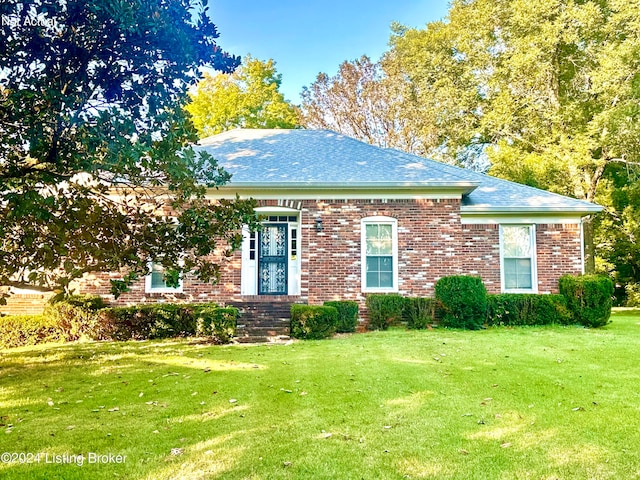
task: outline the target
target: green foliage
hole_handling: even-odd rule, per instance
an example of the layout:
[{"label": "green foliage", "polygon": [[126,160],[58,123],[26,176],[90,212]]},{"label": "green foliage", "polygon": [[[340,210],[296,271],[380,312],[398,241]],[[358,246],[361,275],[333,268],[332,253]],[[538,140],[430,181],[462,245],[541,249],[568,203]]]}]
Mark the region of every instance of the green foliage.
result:
[{"label": "green foliage", "polygon": [[[98,310],[93,310],[67,302],[58,302],[45,308],[43,315],[48,321],[58,329],[61,340],[70,341],[84,340],[93,338],[98,324]],[[96,300],[88,300],[89,304],[95,304]],[[84,299],[79,300],[79,302],[83,301]]]},{"label": "green foliage", "polygon": [[115,340],[130,340],[155,339],[198,335],[210,337],[222,343],[227,342],[234,336],[238,311],[234,308],[221,308],[214,304],[149,304],[127,307],[118,307],[101,310],[99,316],[98,334],[100,339]]},{"label": "green foliage", "polygon": [[513,326],[563,324],[569,324],[572,320],[567,307],[567,303],[564,295],[516,294],[487,295],[487,325],[492,326],[496,325]]},{"label": "green foliage", "polygon": [[596,217],[594,224],[598,257],[596,266],[598,272],[605,272],[613,278],[615,284],[620,286],[616,292],[616,304],[623,305],[627,296],[625,292],[625,286],[640,283],[640,244],[637,240],[640,236],[640,167],[631,167],[622,163],[608,166],[599,187],[599,192],[597,198],[598,203],[606,207],[604,211]]},{"label": "green foliage", "polygon": [[291,335],[293,338],[306,339],[322,339],[330,337],[335,333],[338,322],[338,310],[334,307],[328,306],[306,305],[295,304],[291,306]]},{"label": "green foliage", "polygon": [[1,343],[5,346],[10,347],[26,345],[32,345],[45,342],[72,341],[93,339],[98,328],[98,310],[104,307],[104,301],[98,296],[73,296],[64,301],[58,302],[47,306],[41,315],[30,315],[8,316],[0,318],[0,335],[2,339]]},{"label": "green foliage", "polygon": [[640,307],[640,284],[636,283],[632,284],[626,284],[626,297],[627,295],[626,306],[629,307]]},{"label": "green foliage", "polygon": [[298,126],[298,116],[297,109],[287,101],[279,90],[281,82],[281,75],[276,73],[275,62],[271,59],[265,62],[247,56],[240,67],[232,73],[212,75],[205,73],[194,94],[190,94],[191,100],[186,107],[201,138],[235,128],[294,128]]},{"label": "green foliage", "polygon": [[386,330],[392,324],[400,322],[403,317],[403,313],[405,302],[405,298],[397,294],[369,294],[366,298],[366,303],[369,319],[368,328],[371,330]]},{"label": "green foliage", "polygon": [[358,312],[359,310],[358,303],[354,301],[326,301],[323,306],[328,306],[336,308],[338,312],[338,322],[336,328],[336,332],[343,333],[355,332],[358,320]]},{"label": "green foliage", "polygon": [[404,316],[407,322],[407,327],[410,329],[424,329],[434,322],[435,310],[435,300],[431,298],[421,297],[409,297],[405,299]]},{"label": "green foliage", "polygon": [[167,338],[177,336],[186,336],[195,332],[195,322],[192,311],[176,304],[149,304],[126,307],[116,307],[105,309],[100,312],[99,326],[100,330],[100,339],[127,340],[141,340]]},{"label": "green foliage", "polygon": [[103,308],[95,311],[85,307],[99,304],[95,297],[70,299],[85,306],[79,306],[66,302],[60,302],[47,307],[42,315],[32,316],[9,316],[0,318],[0,335],[4,346],[30,345],[44,342],[59,341],[73,341],[86,339],[97,340],[144,340],[196,335],[206,337],[217,342],[226,343],[234,336],[238,311],[234,308],[221,308],[214,304],[147,304],[125,307]]},{"label": "green foliage", "polygon": [[28,345],[33,345],[46,342],[58,342],[64,340],[61,330],[47,317],[43,315],[13,315],[0,317],[0,347],[5,348],[16,347]]},{"label": "green foliage", "polygon": [[611,314],[612,302],[612,296],[614,292],[613,282],[608,277],[596,275],[586,275],[578,276],[564,275],[559,280],[559,292],[566,297],[568,308],[572,316],[574,322],[593,328],[604,326],[608,323]]},{"label": "green foliage", "polygon": [[59,2],[5,0],[1,3],[3,47],[0,51],[0,185],[0,285],[69,293],[71,282],[92,271],[122,272],[122,277],[112,282],[114,296],[123,292],[137,278],[146,274],[150,258],[170,271],[189,272],[206,282],[216,280],[219,266],[211,254],[214,250],[239,248],[242,224],[255,225],[254,201],[235,199],[213,204],[205,199],[206,188],[225,184],[230,178],[205,151],[197,154],[188,146],[198,138],[183,106],[189,86],[197,79],[200,66],[208,65],[228,73],[240,62],[216,46],[217,33],[202,2],[150,0],[125,3],[119,0]]},{"label": "green foliage", "polygon": [[196,335],[200,337],[209,337],[221,343],[228,343],[235,334],[237,325],[238,309],[233,307],[228,307],[224,308],[211,305],[195,306],[194,311],[196,323]]},{"label": "green foliage", "polygon": [[102,297],[97,295],[71,295],[63,300],[62,303],[64,303],[90,311],[96,311],[107,307],[108,305]]},{"label": "green foliage", "polygon": [[484,285],[479,277],[465,276],[450,276],[441,278],[435,285],[435,296],[442,313],[442,325],[448,327],[469,329],[474,330],[482,327],[486,317],[487,303],[487,293]]}]

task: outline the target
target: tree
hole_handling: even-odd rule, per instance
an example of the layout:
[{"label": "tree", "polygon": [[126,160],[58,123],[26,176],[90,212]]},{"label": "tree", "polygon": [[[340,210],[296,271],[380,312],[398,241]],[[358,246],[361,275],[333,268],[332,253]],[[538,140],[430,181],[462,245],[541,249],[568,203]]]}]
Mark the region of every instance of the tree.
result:
[{"label": "tree", "polygon": [[425,140],[426,146],[444,153],[453,161],[458,161],[470,152],[481,152],[491,163],[491,174],[594,202],[607,169],[619,164],[632,165],[640,160],[640,3],[621,0],[555,0],[548,2],[531,2],[524,0],[454,0],[447,21],[428,24],[425,30],[396,29],[386,61],[392,63],[414,89],[418,108],[410,111],[422,115],[422,122],[438,132],[433,143]]},{"label": "tree", "polygon": [[598,270],[609,273],[615,281],[617,302],[623,304],[631,288],[637,290],[640,285],[640,168],[616,163],[608,167],[601,182],[597,198],[598,203],[605,206],[605,211],[595,219],[595,225],[597,252],[598,256],[596,260]]},{"label": "tree", "polygon": [[299,125],[297,109],[287,101],[279,90],[281,83],[281,75],[276,72],[274,60],[263,61],[247,56],[240,67],[231,73],[220,73],[215,75],[205,74],[194,93],[190,94],[191,100],[186,107],[201,138],[222,132],[234,128],[295,128]]},{"label": "tree", "polygon": [[240,60],[221,51],[214,41],[219,36],[201,2],[182,0],[93,1],[85,0],[36,0],[29,2],[8,0],[1,4],[3,47],[0,52],[0,285],[45,290],[69,291],[72,282],[90,271],[119,271],[123,276],[112,281],[112,292],[117,295],[148,270],[149,259],[165,266],[169,285],[176,285],[180,274],[192,272],[204,281],[216,280],[219,266],[213,255],[239,247],[243,222],[253,225],[253,202],[236,200],[209,204],[204,198],[206,188],[224,184],[230,176],[206,155],[197,156],[189,146],[197,137],[182,107],[188,87],[195,79],[198,66],[210,65],[227,73],[235,68]]},{"label": "tree", "polygon": [[352,62],[345,62],[340,65],[337,75],[330,77],[325,73],[319,73],[311,87],[304,87],[302,94],[302,124],[308,128],[319,128],[333,130],[382,148],[395,148],[418,154],[424,153],[422,143],[415,134],[411,118],[404,109],[410,104],[404,104],[403,99],[411,94],[404,83],[392,81],[380,63],[373,63],[366,55]]}]

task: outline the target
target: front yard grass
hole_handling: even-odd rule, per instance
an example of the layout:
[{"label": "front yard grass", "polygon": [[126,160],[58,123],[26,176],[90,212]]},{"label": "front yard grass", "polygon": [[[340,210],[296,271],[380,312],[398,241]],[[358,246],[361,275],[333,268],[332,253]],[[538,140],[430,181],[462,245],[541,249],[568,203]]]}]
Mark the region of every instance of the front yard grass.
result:
[{"label": "front yard grass", "polygon": [[[217,346],[194,344],[190,340],[52,345],[7,350],[0,352],[0,452],[33,454],[18,460],[0,463],[1,479],[196,479],[203,478],[256,479],[393,479],[416,478],[453,479],[640,479],[640,311],[615,313],[609,326],[595,330],[570,327],[499,328],[471,332],[445,330],[376,332],[285,345]],[[78,462],[79,455],[102,454],[101,463]]]}]

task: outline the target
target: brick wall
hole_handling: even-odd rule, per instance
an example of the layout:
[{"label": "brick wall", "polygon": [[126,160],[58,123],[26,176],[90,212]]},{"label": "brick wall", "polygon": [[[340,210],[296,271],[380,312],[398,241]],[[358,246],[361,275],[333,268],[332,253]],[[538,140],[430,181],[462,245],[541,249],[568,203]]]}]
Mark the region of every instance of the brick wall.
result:
[{"label": "brick wall", "polygon": [[0,313],[7,315],[25,315],[40,314],[46,306],[48,301],[52,294],[48,293],[41,293],[27,294],[22,293],[18,294],[14,294],[7,298],[7,305],[0,305]]},{"label": "brick wall", "polygon": [[[294,203],[300,210],[301,295],[290,301],[307,301],[313,304],[336,299],[352,299],[364,303],[361,282],[361,218],[375,216],[395,217],[398,227],[398,246],[399,288],[401,294],[416,296],[432,296],[438,279],[444,276],[458,274],[480,275],[490,293],[500,293],[500,257],[498,225],[461,225],[459,200],[351,200],[305,200]],[[117,274],[94,274],[86,276],[79,289],[84,293],[104,295],[111,303],[123,304],[170,301],[193,302],[212,301],[222,303],[248,300],[240,295],[241,253],[237,252],[230,260],[224,262],[221,282],[217,285],[204,284],[190,277],[184,279],[183,294],[147,294],[142,280],[115,302],[109,294],[109,277],[117,278]],[[536,226],[538,280],[540,293],[557,292],[557,279],[564,273],[581,274],[580,225],[549,225]],[[284,205],[282,201],[267,200],[259,202],[260,206]],[[322,218],[323,232],[316,232],[315,221],[318,217]]]},{"label": "brick wall", "polygon": [[537,267],[538,273],[538,287],[540,293],[558,293],[558,278],[564,274],[582,274],[582,258],[581,227],[577,224],[545,224],[536,226]]},{"label": "brick wall", "polygon": [[494,224],[489,224],[485,225],[463,225],[462,232],[462,241],[464,248],[464,252],[461,263],[466,274],[482,276],[481,277],[489,293],[501,293],[500,265],[499,226]]},{"label": "brick wall", "polygon": [[361,218],[375,216],[395,217],[398,227],[398,248],[399,290],[401,294],[417,296],[432,296],[435,282],[442,276],[463,273],[463,269],[455,259],[461,254],[459,200],[353,200],[345,201],[325,200],[316,202],[303,202],[303,213],[311,220],[320,216],[323,221],[323,231],[319,233],[313,228],[306,228],[305,233],[307,251],[303,258],[303,286],[308,285],[309,303],[320,303],[325,300],[348,299],[363,301],[361,278]]}]

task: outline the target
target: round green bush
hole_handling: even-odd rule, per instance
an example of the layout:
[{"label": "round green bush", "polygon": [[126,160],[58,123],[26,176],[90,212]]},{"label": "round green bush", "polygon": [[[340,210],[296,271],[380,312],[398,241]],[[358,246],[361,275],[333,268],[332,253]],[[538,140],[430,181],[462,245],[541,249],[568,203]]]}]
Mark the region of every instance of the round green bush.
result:
[{"label": "round green bush", "polygon": [[292,337],[302,339],[321,339],[329,337],[335,333],[338,320],[338,309],[329,306],[307,305],[295,304],[291,306],[291,320],[290,329]]},{"label": "round green bush", "polygon": [[338,322],[336,328],[336,332],[341,333],[348,333],[355,332],[358,320],[358,312],[359,310],[358,303],[354,301],[326,301],[323,306],[328,306],[336,308],[338,312]]},{"label": "round green bush", "polygon": [[487,305],[487,293],[484,285],[479,277],[465,276],[451,276],[442,278],[435,284],[435,295],[442,314],[441,322],[443,326],[455,328],[469,329],[473,330],[482,328],[486,317]]},{"label": "round green bush", "polygon": [[398,323],[403,319],[403,313],[406,299],[398,294],[371,294],[366,296],[366,304],[369,318],[368,329],[373,330],[386,330],[391,324]]},{"label": "round green bush", "polygon": [[560,292],[567,300],[567,306],[573,318],[574,322],[588,327],[595,328],[606,325],[609,321],[612,305],[612,298],[614,291],[614,286],[612,280],[605,276],[591,274],[578,276],[564,275],[559,280],[559,288]]}]

